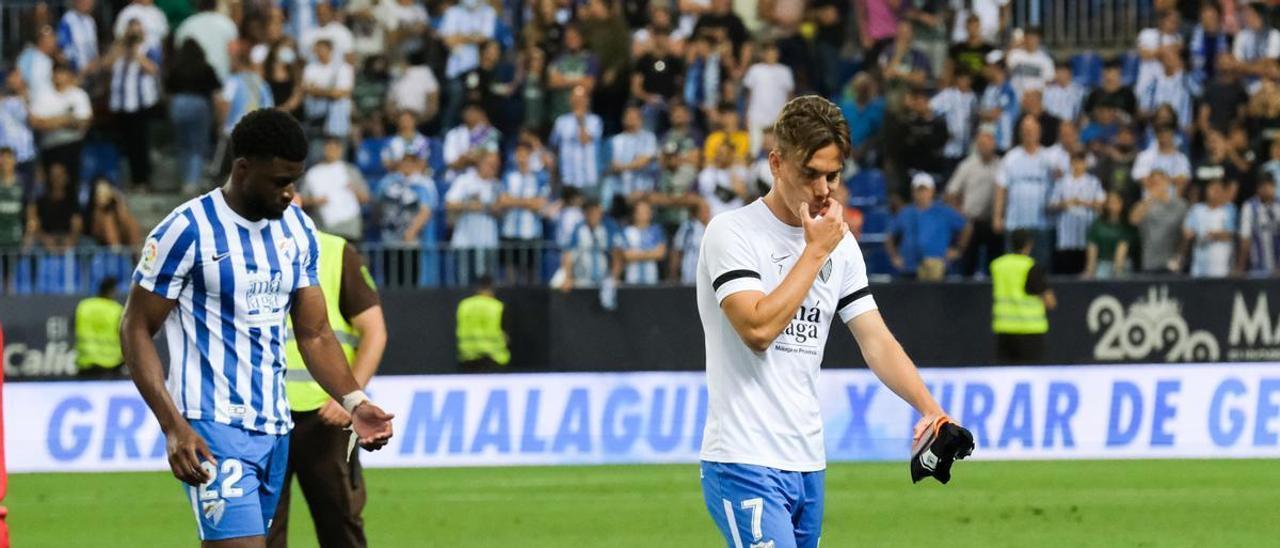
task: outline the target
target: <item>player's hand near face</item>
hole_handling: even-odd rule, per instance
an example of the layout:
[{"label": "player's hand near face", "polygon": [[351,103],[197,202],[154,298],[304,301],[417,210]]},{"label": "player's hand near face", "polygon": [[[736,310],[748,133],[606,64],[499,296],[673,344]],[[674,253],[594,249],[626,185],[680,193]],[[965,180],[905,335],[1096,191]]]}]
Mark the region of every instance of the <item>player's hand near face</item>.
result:
[{"label": "player's hand near face", "polygon": [[352,427],[358,438],[358,442],[364,449],[372,451],[379,449],[387,444],[392,435],[392,423],[393,415],[387,413],[371,402],[365,402],[355,407],[352,414]]},{"label": "player's hand near face", "polygon": [[835,200],[828,198],[822,213],[816,218],[811,215],[809,206],[807,202],[801,204],[799,212],[803,226],[805,239],[807,247],[813,247],[827,256],[833,253],[850,229],[843,219],[843,206]]},{"label": "player's hand near face", "polygon": [[197,486],[213,479],[202,466],[200,461],[208,461],[216,471],[217,461],[208,447],[204,439],[197,433],[184,421],[180,421],[166,437],[168,460],[173,475],[178,479],[193,486]]}]

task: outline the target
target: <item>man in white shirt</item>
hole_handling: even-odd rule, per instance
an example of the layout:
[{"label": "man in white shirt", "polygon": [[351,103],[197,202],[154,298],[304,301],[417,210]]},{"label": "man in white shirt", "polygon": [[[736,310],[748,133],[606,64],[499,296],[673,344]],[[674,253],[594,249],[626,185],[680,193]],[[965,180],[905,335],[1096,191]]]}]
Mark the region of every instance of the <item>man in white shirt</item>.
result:
[{"label": "man in white shirt", "polygon": [[490,123],[486,113],[479,105],[472,104],[465,107],[463,111],[463,124],[446,133],[442,151],[447,169],[444,180],[448,183],[461,174],[471,169],[483,153],[498,152],[501,135]]},{"label": "man in white shirt", "polygon": [[698,174],[698,192],[709,206],[711,217],[742,207],[752,195],[748,183],[748,171],[744,166],[734,163],[734,149],[732,144],[726,141],[717,149],[713,164],[706,167]]},{"label": "man in white shirt", "polygon": [[54,56],[57,51],[57,41],[52,28],[47,26],[38,30],[36,40],[27,46],[19,55],[17,61],[17,67],[26,85],[29,96],[33,102],[53,89],[53,70],[55,62]]},{"label": "man in white shirt", "polygon": [[419,124],[424,124],[434,118],[438,110],[440,85],[422,53],[416,52],[409,56],[409,63],[399,77],[392,83],[387,93],[387,105],[390,110],[412,112]]},{"label": "man in white shirt", "polygon": [[571,112],[565,113],[556,119],[550,137],[551,144],[557,151],[562,185],[584,189],[588,195],[598,198],[599,168],[597,155],[603,135],[603,123],[600,117],[590,111],[590,101],[587,91],[582,87],[577,87],[571,92],[570,99]]},{"label": "man in white shirt", "polygon": [[205,53],[205,57],[220,79],[225,79],[230,72],[231,68],[229,49],[230,45],[238,36],[238,30],[234,22],[228,17],[217,11],[217,0],[200,0],[200,12],[188,18],[179,25],[174,34],[175,49],[188,39],[194,39]]},{"label": "man in white shirt", "polygon": [[100,53],[97,32],[97,24],[93,17],[94,0],[74,0],[69,10],[62,17],[57,29],[57,41],[64,57],[72,66],[75,71],[82,75],[95,69]]},{"label": "man in white shirt", "polygon": [[746,115],[752,155],[760,149],[764,129],[772,125],[796,87],[791,68],[779,62],[779,51],[776,43],[769,43],[764,46],[762,61],[749,67],[743,79],[742,86],[749,92]]},{"label": "man in white shirt", "polygon": [[306,173],[300,190],[303,200],[303,206],[317,213],[314,217],[321,230],[354,241],[360,241],[362,234],[361,207],[369,202],[369,191],[357,168],[343,160],[344,143],[341,138],[332,137],[325,140],[323,161],[311,167]]},{"label": "man in white shirt", "polygon": [[315,5],[316,26],[301,33],[299,43],[308,61],[315,61],[315,44],[322,40],[326,40],[330,43],[333,57],[340,60],[350,60],[346,58],[352,51],[354,38],[350,30],[343,24],[335,18],[332,7],[328,1],[318,1]]},{"label": "man in white shirt", "polygon": [[499,180],[499,158],[495,152],[483,152],[477,161],[475,169],[460,176],[454,181],[445,196],[446,209],[454,223],[451,243],[458,261],[458,270],[462,275],[461,282],[465,283],[484,275],[492,275],[496,259],[495,255],[499,240],[499,228],[494,212],[494,206],[501,191],[501,184]]},{"label": "man in white shirt", "polygon": [[355,81],[354,68],[341,57],[336,55],[329,39],[319,39],[314,46],[315,59],[304,67],[302,83],[305,96],[304,105],[305,117],[311,129],[325,136],[346,136],[350,130],[352,107],[351,95]]},{"label": "man in white shirt", "polygon": [[1275,70],[1277,60],[1280,60],[1280,32],[1266,24],[1257,4],[1247,3],[1242,7],[1244,27],[1236,35],[1232,48],[1236,69],[1248,76],[1254,81],[1259,77],[1265,77]]},{"label": "man in white shirt", "polygon": [[461,107],[465,88],[460,77],[478,66],[480,59],[479,46],[495,36],[497,24],[497,14],[489,4],[482,0],[461,0],[445,10],[438,32],[448,49],[449,53],[445,70],[445,81],[448,88],[446,109],[443,122],[446,127],[454,125]]},{"label": "man in white shirt", "polygon": [[1029,89],[1042,89],[1054,78],[1055,72],[1053,59],[1041,47],[1041,31],[1035,27],[1026,31],[1023,42],[1022,47],[1012,49],[1008,52],[1006,63],[1009,70],[1010,83],[1019,94]]},{"label": "man in white shirt", "polygon": [[843,218],[843,206],[831,198],[831,187],[837,184],[850,148],[848,126],[836,105],[818,96],[803,96],[788,102],[774,128],[778,145],[769,155],[777,184],[762,200],[712,219],[704,236],[697,277],[697,304],[705,336],[708,399],[706,423],[700,457],[705,505],[730,546],[767,546],[817,548],[821,536],[826,461],[822,413],[817,391],[826,338],[837,315],[853,334],[869,367],[887,387],[908,402],[924,417],[916,427],[916,437],[946,415],[921,380],[915,366],[887,328],[871,294],[862,255]]},{"label": "man in white shirt", "polygon": [[1161,171],[1172,180],[1175,188],[1175,194],[1181,195],[1191,178],[1191,164],[1187,157],[1177,148],[1175,138],[1175,129],[1170,126],[1160,126],[1155,129],[1156,142],[1136,156],[1131,172],[1133,180],[1145,183],[1146,178],[1154,171]]},{"label": "man in white shirt", "polygon": [[154,0],[134,0],[116,15],[113,32],[116,39],[122,39],[126,33],[128,22],[136,18],[142,23],[148,47],[162,48],[164,38],[168,36],[170,30],[167,19],[162,11],[154,5]]},{"label": "man in white shirt", "polygon": [[1176,54],[1180,54],[1183,42],[1179,27],[1181,23],[1181,17],[1179,11],[1174,9],[1169,9],[1160,18],[1157,27],[1145,29],[1138,34],[1137,41],[1137,47],[1141,62],[1135,84],[1135,90],[1145,90],[1149,81],[1163,73],[1162,56],[1164,52],[1171,51]]},{"label": "man in white shirt", "polygon": [[79,181],[80,155],[83,140],[93,117],[91,102],[86,92],[75,84],[76,75],[67,63],[57,63],[53,69],[53,89],[32,98],[30,118],[32,128],[40,132],[40,156],[45,167],[57,163],[64,165],[68,171],[68,181]]}]

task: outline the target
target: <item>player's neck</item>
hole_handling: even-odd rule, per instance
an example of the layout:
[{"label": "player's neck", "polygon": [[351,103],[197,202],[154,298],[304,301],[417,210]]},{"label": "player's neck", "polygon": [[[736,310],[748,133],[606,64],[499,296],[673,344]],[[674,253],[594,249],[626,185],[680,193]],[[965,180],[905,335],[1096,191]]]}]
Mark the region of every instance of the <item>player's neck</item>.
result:
[{"label": "player's neck", "polygon": [[219,189],[228,207],[235,213],[244,219],[251,222],[261,221],[264,217],[258,214],[252,213],[245,203],[242,195],[234,189],[235,188],[229,183]]},{"label": "player's neck", "polygon": [[762,199],[769,210],[777,219],[788,226],[797,227],[802,226],[801,220],[798,215],[787,207],[780,193],[775,190],[771,190]]}]

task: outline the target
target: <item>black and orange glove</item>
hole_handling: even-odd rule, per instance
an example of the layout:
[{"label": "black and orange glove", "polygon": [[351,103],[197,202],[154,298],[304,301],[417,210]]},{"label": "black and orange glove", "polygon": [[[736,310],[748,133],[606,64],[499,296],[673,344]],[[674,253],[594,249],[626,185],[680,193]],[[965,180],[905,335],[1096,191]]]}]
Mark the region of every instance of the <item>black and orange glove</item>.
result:
[{"label": "black and orange glove", "polygon": [[942,415],[934,418],[924,425],[923,431],[918,433],[913,445],[910,469],[913,484],[930,475],[945,485],[951,478],[951,468],[954,462],[970,455],[975,447],[972,434],[966,429],[953,422],[949,417]]}]

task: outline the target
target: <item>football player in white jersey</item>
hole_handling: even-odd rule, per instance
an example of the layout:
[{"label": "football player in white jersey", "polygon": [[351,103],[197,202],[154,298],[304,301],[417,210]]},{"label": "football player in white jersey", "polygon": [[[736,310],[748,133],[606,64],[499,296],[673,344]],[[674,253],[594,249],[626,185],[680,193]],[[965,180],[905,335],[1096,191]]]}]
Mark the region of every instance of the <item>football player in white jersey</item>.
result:
[{"label": "football player in white jersey", "polygon": [[913,363],[885,325],[869,289],[863,256],[843,217],[843,206],[830,197],[850,150],[848,125],[834,103],[817,96],[802,96],[788,102],[773,127],[777,145],[769,154],[769,166],[776,182],[766,196],[742,208],[715,216],[705,230],[696,279],[698,308],[706,339],[708,413],[700,457],[703,493],[707,507],[730,547],[816,548],[821,532],[825,459],[823,425],[817,391],[819,369],[828,332],[836,316],[852,331],[866,362],[881,381],[925,417],[916,425],[916,437],[945,414],[926,388]]}]

